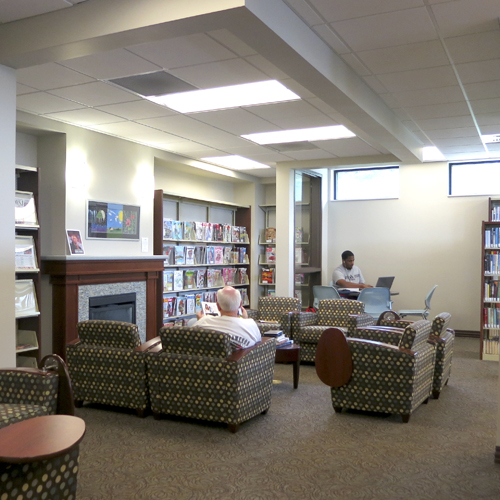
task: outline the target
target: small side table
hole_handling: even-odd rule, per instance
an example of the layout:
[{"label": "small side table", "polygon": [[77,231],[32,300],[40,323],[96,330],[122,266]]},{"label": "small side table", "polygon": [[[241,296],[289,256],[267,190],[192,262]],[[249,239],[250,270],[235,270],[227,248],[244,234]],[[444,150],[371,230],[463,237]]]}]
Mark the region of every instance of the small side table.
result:
[{"label": "small side table", "polygon": [[52,500],[60,500],[76,497],[79,450],[79,444],[85,435],[85,422],[80,418],[67,415],[47,415],[33,418],[12,424],[0,430],[0,498],[5,494],[9,495],[15,490],[26,495],[31,492],[32,498],[42,498],[43,493]]},{"label": "small side table", "polygon": [[298,388],[299,379],[300,361],[300,346],[296,344],[292,344],[285,346],[276,348],[276,354],[275,363],[293,363],[293,381],[294,389]]}]

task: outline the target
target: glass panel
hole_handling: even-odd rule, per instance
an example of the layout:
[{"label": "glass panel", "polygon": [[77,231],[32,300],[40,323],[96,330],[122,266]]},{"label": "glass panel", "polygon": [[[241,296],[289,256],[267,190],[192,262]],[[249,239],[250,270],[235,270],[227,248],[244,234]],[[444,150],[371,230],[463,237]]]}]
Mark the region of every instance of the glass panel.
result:
[{"label": "glass panel", "polygon": [[450,194],[455,196],[474,195],[487,195],[500,194],[500,162],[497,161],[493,162],[489,162],[454,164],[450,164]]},{"label": "glass panel", "polygon": [[384,199],[393,198],[399,198],[399,166],[388,167],[342,170],[334,170],[334,200],[340,200]]}]

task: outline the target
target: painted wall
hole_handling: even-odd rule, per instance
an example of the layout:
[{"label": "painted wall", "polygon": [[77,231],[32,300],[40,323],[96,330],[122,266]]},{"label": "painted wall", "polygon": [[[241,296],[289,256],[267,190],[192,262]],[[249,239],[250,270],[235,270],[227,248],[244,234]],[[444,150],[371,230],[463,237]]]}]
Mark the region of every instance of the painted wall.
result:
[{"label": "painted wall", "polygon": [[481,196],[467,197],[448,197],[448,166],[446,162],[420,165],[403,165],[400,170],[401,191],[399,200],[329,202],[328,218],[328,280],[334,268],[341,263],[340,255],[346,248],[354,252],[357,265],[361,268],[367,283],[374,284],[379,276],[396,276],[392,290],[400,293],[394,297],[393,310],[423,307],[426,294],[434,284],[438,285],[431,304],[432,308],[431,315],[446,311],[452,315],[452,327],[459,330],[479,331],[480,318],[481,248],[481,221],[488,218],[488,197]]}]

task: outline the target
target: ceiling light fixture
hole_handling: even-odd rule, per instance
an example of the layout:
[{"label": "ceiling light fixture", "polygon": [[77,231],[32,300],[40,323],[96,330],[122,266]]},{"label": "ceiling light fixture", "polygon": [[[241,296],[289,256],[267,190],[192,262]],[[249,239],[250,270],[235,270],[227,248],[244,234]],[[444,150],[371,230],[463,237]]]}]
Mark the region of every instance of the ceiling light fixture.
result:
[{"label": "ceiling light fixture", "polygon": [[422,161],[425,162],[442,161],[446,161],[446,157],[442,154],[438,148],[434,146],[427,146],[422,148]]},{"label": "ceiling light fixture", "polygon": [[201,160],[216,164],[234,170],[240,170],[261,169],[272,168],[267,165],[260,163],[238,155],[232,155],[228,156],[210,157],[201,158]]},{"label": "ceiling light fixture", "polygon": [[183,113],[190,113],[232,108],[246,106],[258,105],[296,100],[301,99],[298,95],[291,91],[279,82],[275,80],[242,84],[217,88],[190,91],[158,96],[146,96],[146,99],[174,110]]},{"label": "ceiling light fixture", "polygon": [[481,135],[481,137],[483,144],[499,143],[500,141],[500,134],[487,134],[485,135]]},{"label": "ceiling light fixture", "polygon": [[308,141],[310,142],[315,141],[330,140],[355,137],[355,134],[342,125],[337,125],[333,126],[317,127],[312,128],[285,130],[270,132],[249,134],[240,136],[261,145]]}]

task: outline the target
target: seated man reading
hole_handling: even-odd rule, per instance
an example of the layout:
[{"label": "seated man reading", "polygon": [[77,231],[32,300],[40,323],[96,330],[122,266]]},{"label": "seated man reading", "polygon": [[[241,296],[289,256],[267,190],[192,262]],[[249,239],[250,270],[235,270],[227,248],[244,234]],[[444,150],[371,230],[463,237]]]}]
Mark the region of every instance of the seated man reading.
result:
[{"label": "seated man reading", "polygon": [[372,285],[366,284],[360,268],[354,265],[355,260],[354,255],[351,251],[347,250],[342,253],[342,264],[334,270],[332,279],[334,288],[356,288],[360,289],[372,287]]},{"label": "seated man reading", "polygon": [[201,311],[197,313],[198,321],[190,326],[220,331],[229,335],[231,339],[231,344],[237,348],[246,348],[252,346],[261,340],[261,335],[258,327],[254,320],[249,318],[247,312],[242,306],[242,299],[239,291],[231,286],[227,286],[217,291],[217,307],[221,316],[206,315]]}]

